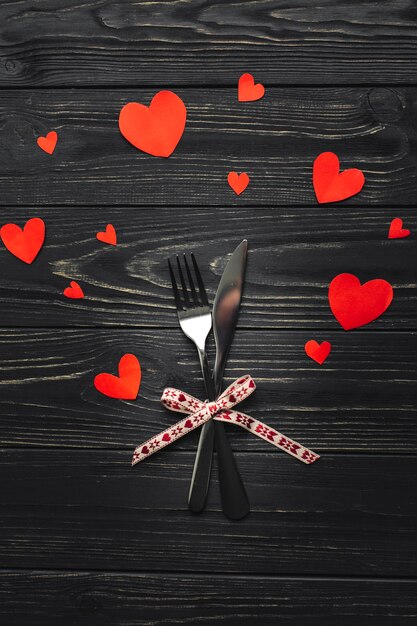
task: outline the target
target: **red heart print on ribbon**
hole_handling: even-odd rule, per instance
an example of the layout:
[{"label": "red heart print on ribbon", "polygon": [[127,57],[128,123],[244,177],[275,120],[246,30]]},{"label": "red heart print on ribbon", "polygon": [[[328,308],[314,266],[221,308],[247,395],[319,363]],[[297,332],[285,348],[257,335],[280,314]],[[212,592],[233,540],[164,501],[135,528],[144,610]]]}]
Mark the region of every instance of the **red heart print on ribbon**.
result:
[{"label": "red heart print on ribbon", "polygon": [[172,154],[180,140],[184,131],[187,113],[185,105],[181,98],[171,91],[160,91],[153,98],[149,107],[136,102],[130,102],[121,109],[119,116],[119,128],[122,135],[134,146],[145,153],[158,157],[168,157]]},{"label": "red heart print on ribbon", "polygon": [[410,234],[410,229],[403,229],[403,220],[400,218],[394,218],[390,225],[388,237],[390,239],[396,239],[408,237]]},{"label": "red heart print on ribbon", "polygon": [[313,167],[313,184],[317,199],[319,203],[337,202],[348,198],[360,192],[365,182],[365,178],[363,172],[356,168],[346,170],[340,173],[340,165],[338,156],[331,152],[324,152],[315,159]]},{"label": "red heart print on ribbon", "polygon": [[75,281],[71,281],[69,287],[65,288],[63,293],[65,297],[72,299],[80,299],[84,298],[84,293],[82,289],[79,284]]},{"label": "red heart print on ribbon", "polygon": [[264,96],[265,90],[264,86],[261,83],[255,84],[254,77],[249,73],[245,73],[239,78],[238,87],[238,101],[243,102],[255,101],[260,99]]},{"label": "red heart print on ribbon", "polygon": [[324,341],[320,344],[314,340],[308,340],[305,345],[305,352],[312,360],[316,361],[319,365],[323,364],[329,355],[331,350],[331,345],[329,341]]},{"label": "red heart print on ribbon", "polygon": [[115,229],[113,225],[111,224],[107,224],[106,229],[105,231],[100,231],[96,233],[96,238],[100,241],[107,244],[116,246],[117,242],[117,237]]},{"label": "red heart print on ribbon", "polygon": [[56,131],[51,131],[45,136],[41,136],[37,139],[37,143],[40,148],[45,152],[50,155],[52,155],[55,149],[57,143],[58,137]]},{"label": "red heart print on ribbon", "polygon": [[386,280],[380,279],[370,280],[362,285],[356,276],[348,273],[344,273],[335,277],[330,283],[328,296],[330,307],[337,320],[346,331],[363,326],[373,321],[383,314],[392,302],[393,296],[393,288]]},{"label": "red heart print on ribbon", "polygon": [[229,172],[227,180],[229,185],[234,191],[239,196],[247,187],[250,181],[249,176],[244,172],[239,174],[233,171]]},{"label": "red heart print on ribbon", "polygon": [[139,391],[141,379],[141,366],[136,356],[132,354],[125,354],[120,360],[118,369],[119,371],[119,376],[106,373],[97,374],[94,380],[94,385],[99,392],[109,397],[118,399],[129,400],[135,400]]},{"label": "red heart print on ribbon", "polygon": [[33,262],[43,245],[45,237],[45,224],[41,218],[33,218],[28,220],[23,229],[12,223],[4,225],[0,231],[0,236],[5,246],[9,252],[22,261],[30,265]]}]

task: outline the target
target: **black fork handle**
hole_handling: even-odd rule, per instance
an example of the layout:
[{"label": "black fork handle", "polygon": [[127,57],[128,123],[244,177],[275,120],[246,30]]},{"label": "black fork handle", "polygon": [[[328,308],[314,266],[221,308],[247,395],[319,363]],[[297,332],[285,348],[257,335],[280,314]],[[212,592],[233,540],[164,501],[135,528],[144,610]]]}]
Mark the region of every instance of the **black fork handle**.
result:
[{"label": "black fork handle", "polygon": [[[214,441],[218,456],[220,494],[223,512],[229,519],[236,520],[244,518],[250,511],[249,501],[223,423],[211,419],[202,428],[195,461],[188,502],[190,510],[196,513],[203,510],[206,502],[210,479]],[[204,352],[199,352],[200,360],[207,394],[210,400],[215,400],[215,388],[207,359]]]}]

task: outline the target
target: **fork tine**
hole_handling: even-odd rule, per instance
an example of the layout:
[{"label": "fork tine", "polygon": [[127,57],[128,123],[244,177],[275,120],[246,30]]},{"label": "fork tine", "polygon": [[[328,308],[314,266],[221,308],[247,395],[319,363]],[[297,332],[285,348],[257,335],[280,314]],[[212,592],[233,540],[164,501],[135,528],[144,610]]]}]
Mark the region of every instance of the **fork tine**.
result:
[{"label": "fork tine", "polygon": [[203,281],[195,258],[193,253],[191,253],[191,256],[199,288],[200,295],[203,305],[208,305],[208,300]]},{"label": "fork tine", "polygon": [[175,303],[177,310],[183,309],[183,305],[180,296],[178,289],[177,284],[172,267],[170,260],[168,258],[168,263],[169,269],[174,295]]},{"label": "fork tine", "polygon": [[189,283],[190,288],[194,302],[195,305],[198,305],[199,303],[197,294],[192,276],[188,262],[185,253],[184,253],[183,257],[188,277]]},{"label": "fork tine", "polygon": [[189,300],[189,296],[187,291],[183,273],[178,254],[176,258],[177,260],[177,264],[180,277],[181,284],[183,292],[185,304],[185,307],[188,307],[190,303]]}]

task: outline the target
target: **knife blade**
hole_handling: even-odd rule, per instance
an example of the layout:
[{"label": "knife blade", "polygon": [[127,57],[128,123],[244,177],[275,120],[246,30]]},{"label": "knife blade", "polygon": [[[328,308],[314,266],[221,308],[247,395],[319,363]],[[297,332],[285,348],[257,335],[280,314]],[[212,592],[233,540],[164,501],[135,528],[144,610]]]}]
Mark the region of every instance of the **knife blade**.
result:
[{"label": "knife blade", "polygon": [[[235,461],[226,432],[222,423],[211,420],[202,427],[190,488],[188,502],[190,510],[197,512],[203,510],[207,496],[211,471],[213,448],[215,439],[218,456],[220,489],[223,511],[230,519],[240,519],[246,516],[250,510],[248,498]],[[224,369],[236,326],[243,287],[247,256],[247,240],[243,240],[234,251],[224,270],[217,290],[212,312],[214,333],[216,348],[216,356],[213,380],[217,398],[221,390]]]}]

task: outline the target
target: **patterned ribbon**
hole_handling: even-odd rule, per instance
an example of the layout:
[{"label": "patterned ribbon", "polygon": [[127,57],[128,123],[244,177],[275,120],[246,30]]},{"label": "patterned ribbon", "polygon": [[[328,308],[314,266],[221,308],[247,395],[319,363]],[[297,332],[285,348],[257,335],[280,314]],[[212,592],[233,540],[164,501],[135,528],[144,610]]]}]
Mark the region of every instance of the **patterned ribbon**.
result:
[{"label": "patterned ribbon", "polygon": [[136,447],[133,456],[132,465],[136,464],[213,418],[219,421],[236,424],[308,465],[319,459],[319,455],[269,427],[263,423],[245,414],[230,409],[248,397],[257,388],[251,376],[247,375],[233,382],[214,402],[203,402],[188,394],[174,388],[165,388],[160,401],[169,409],[176,412],[186,413],[187,417]]}]

